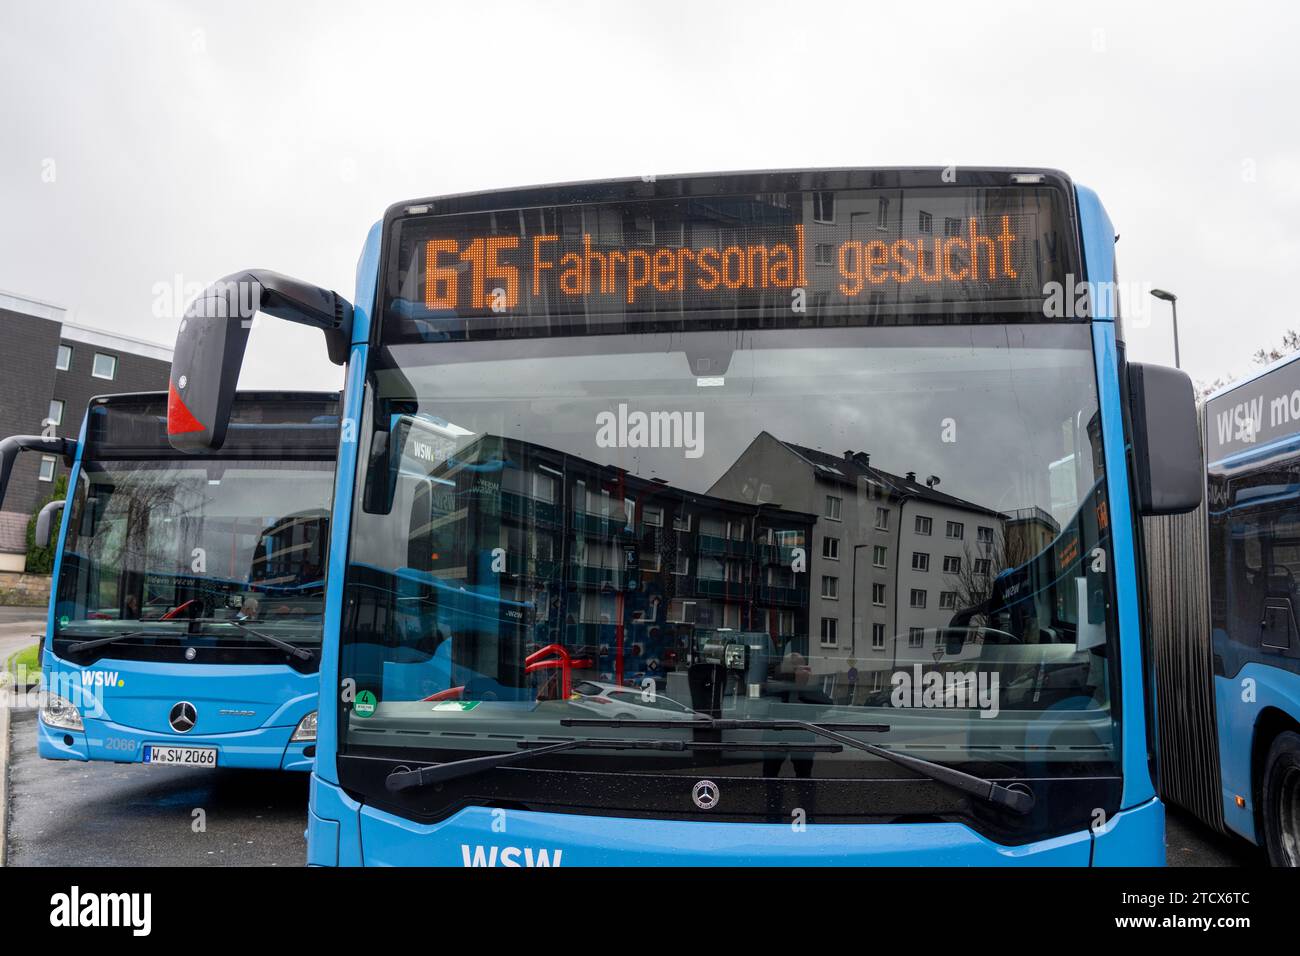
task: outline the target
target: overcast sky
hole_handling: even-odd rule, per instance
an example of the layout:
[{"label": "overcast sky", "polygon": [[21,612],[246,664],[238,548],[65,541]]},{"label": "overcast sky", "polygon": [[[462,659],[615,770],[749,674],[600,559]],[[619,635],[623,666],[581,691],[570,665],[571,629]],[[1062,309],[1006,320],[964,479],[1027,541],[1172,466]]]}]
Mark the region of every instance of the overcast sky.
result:
[{"label": "overcast sky", "polygon": [[[151,3],[6,0],[0,8],[0,289],[69,307],[72,321],[172,344],[182,290],[246,267],[274,268],[352,295],[356,260],[367,230],[392,201],[451,192],[585,178],[771,167],[976,164],[1059,167],[1099,192],[1116,225],[1121,280],[1173,289],[1179,296],[1183,364],[1198,380],[1248,371],[1251,353],[1300,325],[1285,291],[1300,259],[1299,5],[1076,3],[763,4],[745,3]],[[342,377],[327,361],[319,333],[269,321],[255,328],[241,386],[336,387]],[[1156,302],[1150,329],[1129,329],[1135,358],[1173,363],[1167,306]]]}]

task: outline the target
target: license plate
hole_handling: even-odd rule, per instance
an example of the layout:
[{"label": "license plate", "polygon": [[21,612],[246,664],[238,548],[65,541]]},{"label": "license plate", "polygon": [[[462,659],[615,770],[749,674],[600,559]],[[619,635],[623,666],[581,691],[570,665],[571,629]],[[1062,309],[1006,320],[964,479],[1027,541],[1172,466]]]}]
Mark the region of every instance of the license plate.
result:
[{"label": "license plate", "polygon": [[143,762],[152,764],[203,767],[215,767],[217,763],[217,748],[183,747],[164,745],[146,745],[143,749]]}]

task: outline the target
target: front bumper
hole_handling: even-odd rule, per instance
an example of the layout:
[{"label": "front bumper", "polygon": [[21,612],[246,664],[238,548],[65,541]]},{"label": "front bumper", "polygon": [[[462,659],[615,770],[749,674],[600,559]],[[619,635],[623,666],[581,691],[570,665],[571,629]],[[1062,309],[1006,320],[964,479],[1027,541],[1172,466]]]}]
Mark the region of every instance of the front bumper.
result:
[{"label": "front bumper", "polygon": [[470,807],[437,824],[420,824],[358,804],[336,787],[313,776],[308,831],[308,862],[316,865],[435,866],[1012,866],[1162,866],[1164,862],[1164,806],[1156,799],[1118,813],[1102,826],[1020,846],[1002,846],[957,823],[830,825],[741,824],[629,819]]},{"label": "front bumper", "polygon": [[235,733],[208,735],[176,735],[144,731],[106,720],[86,719],[84,731],[68,731],[49,727],[37,719],[37,748],[40,756],[47,759],[143,763],[143,747],[150,744],[192,747],[214,747],[218,750],[217,768],[235,768],[310,771],[314,762],[315,742],[290,742],[294,726],[273,726]]}]

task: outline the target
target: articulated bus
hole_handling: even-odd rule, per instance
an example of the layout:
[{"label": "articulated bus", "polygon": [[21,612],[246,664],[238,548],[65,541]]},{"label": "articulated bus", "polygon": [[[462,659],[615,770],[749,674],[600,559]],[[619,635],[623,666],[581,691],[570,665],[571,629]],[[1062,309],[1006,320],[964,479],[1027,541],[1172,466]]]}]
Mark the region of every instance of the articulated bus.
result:
[{"label": "articulated bus", "polygon": [[308,771],[313,763],[334,460],[339,438],[337,394],[249,392],[235,397],[225,444],[198,456],[178,452],[168,443],[166,393],[118,394],[91,400],[78,440],[28,437],[6,440],[9,461],[22,448],[57,449],[71,464],[67,498],[47,504],[37,518],[37,542],[47,546],[60,511],[53,589],[41,659],[43,690],[38,722],[38,751],[43,758]]},{"label": "articulated bus", "polygon": [[1221,832],[1233,834],[1264,848],[1273,866],[1300,866],[1300,617],[1300,361],[1295,355],[1215,392],[1203,401],[1206,496],[1204,506],[1185,516],[1151,519],[1148,550],[1160,683],[1160,705],[1169,745],[1162,754],[1164,794]]},{"label": "articulated bus", "polygon": [[[309,863],[324,865],[1162,864],[1165,810],[1155,792],[1153,695],[1139,574],[1140,515],[1183,513],[1201,501],[1193,388],[1182,372],[1127,362],[1114,292],[1114,230],[1096,195],[1055,170],[820,169],[681,176],[514,189],[398,202],[369,233],[360,256],[354,299],[269,271],[241,272],[216,282],[188,308],[172,364],[171,442],[196,455],[222,441],[251,316],[258,311],[323,329],[331,358],[346,367],[321,666],[320,729],[308,824]],[[975,661],[973,687],[950,680],[951,663]],[[1042,554],[1018,584],[1007,576]]]}]

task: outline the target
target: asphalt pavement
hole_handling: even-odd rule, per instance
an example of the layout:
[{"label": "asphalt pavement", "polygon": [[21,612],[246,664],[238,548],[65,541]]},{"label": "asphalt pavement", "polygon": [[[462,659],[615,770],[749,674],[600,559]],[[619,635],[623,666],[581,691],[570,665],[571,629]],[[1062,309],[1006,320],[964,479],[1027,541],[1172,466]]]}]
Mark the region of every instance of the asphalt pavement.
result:
[{"label": "asphalt pavement", "polygon": [[187,769],[144,765],[41,760],[35,750],[35,713],[23,710],[13,714],[7,866],[131,866],[154,865],[195,866],[304,866],[308,775],[261,771]]}]

